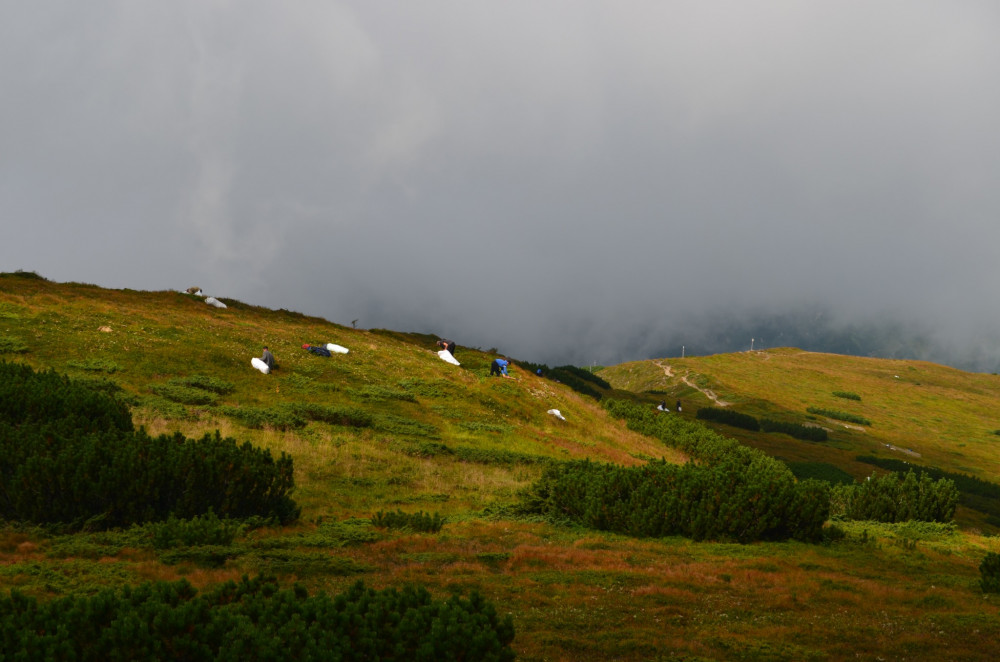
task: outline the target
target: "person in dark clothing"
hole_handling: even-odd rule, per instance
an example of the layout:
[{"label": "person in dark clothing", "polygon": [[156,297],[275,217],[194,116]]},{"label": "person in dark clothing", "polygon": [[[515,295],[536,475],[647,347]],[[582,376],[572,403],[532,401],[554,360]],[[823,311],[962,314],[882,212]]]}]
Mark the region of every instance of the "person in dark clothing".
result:
[{"label": "person in dark clothing", "polygon": [[454,356],[455,352],[456,343],[453,341],[445,339],[440,339],[442,340],[437,341],[436,345],[446,350]]},{"label": "person in dark clothing", "polygon": [[681,401],[679,400],[677,400],[676,407],[676,411],[679,412],[682,410],[681,405]]},{"label": "person in dark clothing", "polygon": [[499,376],[508,377],[507,369],[510,362],[504,356],[496,359],[492,362],[490,376]]},{"label": "person in dark clothing", "polygon": [[331,353],[327,348],[319,346],[312,346],[308,344],[304,344],[302,347],[308,351],[317,355],[321,356],[330,357]]},{"label": "person in dark clothing", "polygon": [[276,361],[273,355],[269,350],[268,346],[264,346],[262,355],[261,359],[268,367],[269,371],[273,371],[276,367]]}]

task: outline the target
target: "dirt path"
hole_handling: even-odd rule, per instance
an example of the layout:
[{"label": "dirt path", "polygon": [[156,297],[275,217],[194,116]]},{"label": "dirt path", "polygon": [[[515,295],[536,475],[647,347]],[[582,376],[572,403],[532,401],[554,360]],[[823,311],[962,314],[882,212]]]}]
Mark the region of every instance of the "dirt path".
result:
[{"label": "dirt path", "polygon": [[[680,379],[688,386],[700,392],[720,407],[728,407],[731,403],[721,400],[712,390],[699,387],[689,379],[689,373],[684,374]],[[669,379],[675,376],[671,367],[659,361],[654,361],[654,364],[663,369],[664,373]]]}]

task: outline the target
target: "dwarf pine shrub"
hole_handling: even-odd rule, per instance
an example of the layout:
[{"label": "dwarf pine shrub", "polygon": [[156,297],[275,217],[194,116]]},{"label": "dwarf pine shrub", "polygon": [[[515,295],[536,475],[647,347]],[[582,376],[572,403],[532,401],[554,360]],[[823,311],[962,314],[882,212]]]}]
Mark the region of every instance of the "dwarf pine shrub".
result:
[{"label": "dwarf pine shrub", "polygon": [[716,422],[752,431],[757,431],[761,428],[756,418],[750,415],[726,409],[710,407],[703,407],[698,410],[696,414],[696,419]]},{"label": "dwarf pine shrub", "polygon": [[980,582],[983,592],[1000,593],[1000,554],[989,552],[980,565],[981,580]]},{"label": "dwarf pine shrub", "polygon": [[212,405],[218,400],[217,395],[213,392],[191,387],[173,384],[154,384],[149,388],[152,392],[173,402],[189,405]]},{"label": "dwarf pine shrub", "polygon": [[946,479],[935,480],[926,474],[917,475],[913,470],[902,476],[897,474],[873,475],[859,484],[836,486],[833,493],[834,514],[855,520],[867,520],[883,522],[902,522],[912,520],[946,522],[952,519],[959,500],[959,493],[953,481]]},{"label": "dwarf pine shrub", "polygon": [[443,526],[446,520],[438,513],[426,514],[421,511],[414,513],[405,513],[397,509],[397,512],[378,512],[370,519],[374,527],[399,529],[404,528],[420,532],[437,533]]},{"label": "dwarf pine shrub", "polygon": [[168,381],[172,385],[200,389],[221,395],[225,395],[231,393],[235,390],[235,385],[230,382],[207,376],[201,375],[193,375],[195,376],[175,378]]},{"label": "dwarf pine shrub", "polygon": [[797,483],[790,472],[776,473],[774,465],[758,457],[747,464],[732,462],[708,466],[688,464],[677,466],[656,460],[642,467],[624,467],[580,461],[550,466],[524,497],[525,511],[572,521],[587,527],[641,537],[680,535],[694,539],[727,539],[740,541],[797,539],[818,540],[829,510],[829,488],[827,484],[811,480]]},{"label": "dwarf pine shrub", "polygon": [[494,607],[477,592],[437,601],[422,587],[374,591],[359,583],[336,597],[321,593],[311,596],[300,586],[282,590],[273,578],[244,579],[238,583],[228,582],[201,594],[186,581],[149,583],[116,591],[106,590],[92,596],[71,596],[43,602],[16,592],[0,599],[0,657],[10,655],[12,659],[72,659],[81,662],[120,660],[181,659],[196,662],[222,660],[273,661],[297,659],[359,661],[479,660],[485,662],[505,662],[516,659],[510,645],[515,635],[511,617],[499,618]]},{"label": "dwarf pine shrub", "polygon": [[150,437],[144,430],[134,431],[127,407],[107,394],[49,372],[36,373],[29,368],[0,363],[0,370],[8,379],[0,379],[0,487],[0,518],[39,523],[59,523],[96,528],[125,527],[136,523],[164,520],[171,515],[188,519],[212,511],[224,518],[273,517],[284,523],[296,519],[300,511],[289,495],[294,487],[292,458],[283,453],[276,459],[267,451],[214,433],[194,441],[179,433]]},{"label": "dwarf pine shrub", "polygon": [[760,420],[760,429],[765,432],[774,432],[786,434],[794,438],[806,441],[822,442],[828,440],[828,435],[827,431],[820,427],[803,425],[794,423],[773,420],[764,418]]},{"label": "dwarf pine shrub", "polygon": [[0,354],[10,353],[13,354],[27,352],[29,348],[19,339],[7,336],[0,336]]}]

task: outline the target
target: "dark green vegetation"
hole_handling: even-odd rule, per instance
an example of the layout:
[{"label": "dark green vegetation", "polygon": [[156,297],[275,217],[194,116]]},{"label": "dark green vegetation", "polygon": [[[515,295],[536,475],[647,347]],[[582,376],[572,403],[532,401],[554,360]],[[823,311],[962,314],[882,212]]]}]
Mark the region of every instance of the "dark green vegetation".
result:
[{"label": "dark green vegetation", "polygon": [[273,517],[284,524],[297,518],[299,509],[289,495],[294,485],[292,459],[283,453],[276,461],[269,452],[215,433],[194,441],[179,433],[152,437],[143,430],[135,431],[127,407],[113,397],[50,372],[37,373],[27,366],[0,362],[0,387],[3,391],[0,408],[0,518],[29,522],[66,524],[73,527],[108,528],[164,519],[171,516],[186,518],[212,511],[229,518],[256,516]]},{"label": "dark green vegetation", "polygon": [[842,391],[833,391],[832,393],[835,397],[857,401],[861,402],[861,395],[852,392]]},{"label": "dark green vegetation", "polygon": [[389,660],[406,661],[468,660],[499,661],[516,659],[510,645],[515,635],[510,617],[500,618],[493,607],[474,591],[467,599],[459,596],[435,601],[425,589],[373,591],[359,582],[339,596],[311,595],[301,586],[283,590],[273,579],[244,579],[238,583],[228,582],[201,594],[187,582],[145,584],[117,591],[107,590],[90,597],[71,596],[43,603],[16,593],[0,599],[0,659],[23,660],[57,659],[102,662],[118,660],[263,661],[313,660],[348,661]]},{"label": "dark green vegetation", "polygon": [[399,510],[395,512],[388,512],[384,513],[380,511],[371,519],[373,526],[398,529],[408,529],[421,532],[436,533],[443,527],[445,520],[439,513],[430,514],[419,511],[415,513],[406,513]]},{"label": "dark green vegetation", "polygon": [[911,470],[903,476],[896,474],[874,475],[859,484],[837,486],[834,491],[833,500],[835,505],[833,513],[850,519],[885,522],[901,522],[913,520],[947,522],[952,520],[960,496],[954,482],[945,478],[934,480],[926,472],[918,476]]},{"label": "dark green vegetation", "polygon": [[1000,527],[1000,484],[995,483],[961,473],[949,472],[935,468],[916,465],[900,460],[863,455],[857,457],[857,461],[869,464],[894,472],[899,475],[915,472],[918,477],[928,476],[937,480],[946,479],[952,481],[960,494],[960,502],[964,505],[988,515],[988,521]]},{"label": "dark green vegetation", "polygon": [[652,462],[643,467],[628,468],[593,464],[588,461],[551,466],[530,491],[524,506],[525,511],[547,516],[555,520],[564,519],[590,528],[641,537],[683,536],[696,540],[731,540],[745,543],[757,540],[818,540],[829,511],[829,489],[819,481],[796,482],[788,470],[777,470],[769,459],[762,457],[746,464],[734,459],[711,467],[691,465],[678,466],[660,462]]},{"label": "dark green vegetation", "polygon": [[823,416],[832,419],[854,423],[861,425],[872,425],[871,421],[861,416],[837,410],[814,407],[808,407],[807,411],[812,414],[819,416]]},{"label": "dark green vegetation", "polygon": [[983,592],[1000,593],[1000,554],[990,552],[986,555],[979,567],[981,575],[981,579],[980,584]]},{"label": "dark green vegetation", "polygon": [[850,485],[855,483],[854,477],[832,464],[821,462],[787,462],[789,468],[798,480],[812,479],[821,480],[836,485]]},{"label": "dark green vegetation", "polygon": [[712,407],[703,407],[698,409],[696,416],[700,420],[711,421],[756,432],[760,429],[760,425],[758,421],[755,417],[728,409],[724,409]]},{"label": "dark green vegetation", "polygon": [[599,400],[605,395],[603,391],[612,390],[611,384],[589,370],[570,365],[566,365],[549,368],[547,365],[521,361],[517,361],[517,365],[529,371],[537,374],[540,369],[542,377],[564,384],[575,391]]},{"label": "dark green vegetation", "polygon": [[829,511],[829,491],[826,484],[816,481],[798,482],[784,464],[678,417],[660,415],[641,405],[623,401],[606,401],[605,407],[614,415],[624,419],[628,426],[681,449],[705,463],[679,466],[653,461],[643,467],[627,468],[581,462],[551,466],[529,493],[524,507],[530,512],[566,519],[593,528],[640,536],[681,535],[695,539],[730,539],[742,542],[769,539],[818,540]]},{"label": "dark green vegetation", "polygon": [[759,430],[776,433],[786,434],[794,438],[807,441],[826,441],[828,437],[826,430],[819,427],[774,420],[767,418],[758,419],[748,414],[737,412],[733,410],[714,407],[703,407],[698,409],[696,416],[699,420],[710,421],[755,432]]}]

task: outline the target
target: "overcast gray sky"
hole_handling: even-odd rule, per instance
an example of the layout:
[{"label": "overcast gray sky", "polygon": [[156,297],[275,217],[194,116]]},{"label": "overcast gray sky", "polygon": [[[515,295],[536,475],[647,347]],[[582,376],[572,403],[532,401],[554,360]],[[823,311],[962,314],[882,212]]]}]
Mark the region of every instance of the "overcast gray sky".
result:
[{"label": "overcast gray sky", "polygon": [[469,1],[106,0],[0,0],[0,268],[32,270],[54,280],[153,290],[201,286],[206,293],[372,327],[441,333],[465,345],[499,348],[517,357],[545,362],[608,363],[641,358],[697,318],[720,309],[758,311],[818,302],[853,320],[895,315],[927,325],[948,342],[972,342],[1000,326],[1000,258],[1000,3],[993,1],[739,1],[717,2]]}]

